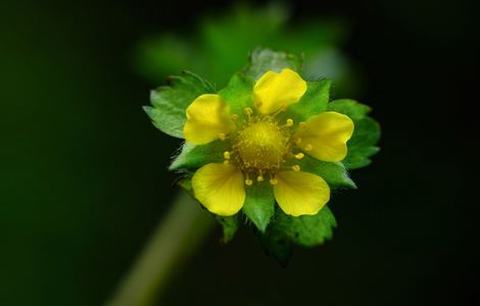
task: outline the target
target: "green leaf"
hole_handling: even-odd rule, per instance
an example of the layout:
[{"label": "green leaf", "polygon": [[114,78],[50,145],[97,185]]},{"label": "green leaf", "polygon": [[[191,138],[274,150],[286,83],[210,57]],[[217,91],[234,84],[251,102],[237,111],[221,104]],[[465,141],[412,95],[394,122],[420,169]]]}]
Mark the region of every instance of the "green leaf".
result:
[{"label": "green leaf", "polygon": [[276,259],[282,266],[287,266],[288,262],[292,255],[293,248],[293,244],[291,240],[285,234],[282,229],[274,226],[270,226],[265,234],[259,233],[258,236],[260,242],[266,254]]},{"label": "green leaf", "polygon": [[357,187],[353,181],[349,176],[347,171],[344,165],[340,162],[327,162],[318,160],[311,157],[305,154],[305,157],[301,160],[296,161],[300,166],[303,171],[312,173],[321,177],[326,181],[331,188],[342,187],[356,189]]},{"label": "green leaf", "polygon": [[366,117],[371,110],[369,106],[362,104],[354,100],[348,99],[339,99],[331,102],[328,106],[329,110],[335,111],[346,115],[352,119],[352,120],[357,121],[362,119]]},{"label": "green leaf", "polygon": [[278,52],[268,49],[256,48],[252,53],[250,57],[250,64],[245,70],[245,74],[250,77],[256,80],[262,76],[266,71],[271,70],[276,72],[280,72],[283,68],[290,68],[296,71],[300,71],[302,64],[302,59],[296,55],[290,54],[283,52]]},{"label": "green leaf", "polygon": [[299,121],[303,121],[307,119],[312,116],[316,115],[323,111],[327,110],[330,93],[331,81],[327,79],[323,79],[325,80],[309,82],[308,83],[307,91],[299,102],[294,104],[290,105],[288,109],[288,115],[292,116],[294,120]]},{"label": "green leaf", "polygon": [[218,93],[227,104],[229,105],[231,114],[236,114],[243,117],[243,109],[247,107],[251,107],[253,103],[252,96],[253,85],[252,80],[246,77],[240,73],[236,73],[230,80],[227,86]]},{"label": "green leaf", "polygon": [[145,112],[149,115],[154,125],[163,132],[174,137],[183,138],[183,127],[186,119],[185,112],[186,108],[193,102],[195,98],[202,94],[215,92],[213,86],[198,76],[190,72],[185,72],[180,76],[173,76],[169,78],[170,86],[164,86],[152,91],[150,99],[153,107],[148,106],[144,107]]},{"label": "green leaf", "polygon": [[156,84],[163,81],[166,75],[174,74],[186,68],[191,71],[204,72],[198,65],[190,65],[189,63],[194,62],[194,58],[198,60],[198,52],[197,47],[192,40],[182,38],[172,33],[161,33],[141,40],[137,47],[137,53],[134,58],[134,63],[138,70]]},{"label": "green leaf", "polygon": [[380,125],[373,119],[369,117],[366,117],[359,121],[355,122],[355,128],[354,133],[348,144],[348,153],[346,158],[343,162],[348,169],[355,169],[367,166],[371,163],[370,157],[375,154],[381,149],[375,145],[378,143],[380,136]]},{"label": "green leaf", "polygon": [[175,157],[173,161],[169,167],[169,170],[189,169],[193,169],[198,168],[206,164],[211,163],[219,163],[223,162],[223,153],[226,149],[226,145],[224,141],[218,140],[208,144],[202,145],[195,145],[187,143],[184,144],[179,155]]},{"label": "green leaf", "polygon": [[345,159],[342,161],[347,169],[357,169],[369,165],[371,162],[370,157],[379,151],[377,144],[380,138],[380,125],[373,119],[366,115],[371,111],[370,107],[349,99],[341,99],[330,102],[328,106],[329,110],[336,111],[344,114],[350,117],[354,122],[355,127],[352,137],[347,143],[348,149],[348,153]]},{"label": "green leaf", "polygon": [[275,221],[271,223],[274,228],[274,230],[283,233],[290,241],[302,246],[311,247],[322,244],[326,240],[331,238],[333,234],[333,228],[336,227],[336,221],[334,215],[327,206],[325,206],[315,215],[310,216],[308,215],[296,217],[289,216],[285,214],[280,210],[277,210]]},{"label": "green leaf", "polygon": [[183,189],[189,194],[192,196],[193,196],[193,191],[191,179],[190,177],[186,177],[181,179],[177,182],[177,185],[181,187]]},{"label": "green leaf", "polygon": [[279,3],[271,3],[265,6],[241,4],[226,10],[210,15],[200,21],[192,30],[184,35],[172,33],[161,33],[148,38],[137,49],[137,70],[156,82],[163,79],[164,75],[185,69],[198,72],[221,87],[227,83],[230,76],[241,68],[244,64],[246,55],[257,46],[268,46],[277,50],[287,50],[292,53],[305,55],[304,69],[305,75],[315,79],[321,76],[333,78],[335,86],[337,92],[350,87],[354,84],[358,84],[358,80],[352,80],[350,64],[345,56],[338,50],[337,45],[344,41],[347,31],[345,31],[346,24],[338,19],[313,19],[287,26],[291,11],[287,5]]},{"label": "green leaf", "polygon": [[333,232],[333,228],[336,227],[336,221],[332,213],[328,207],[324,207],[320,212],[312,216],[307,216],[293,217],[287,215],[277,208],[274,218],[267,229],[266,234],[258,233],[260,241],[266,253],[278,260],[284,267],[288,262],[292,254],[292,247],[294,243],[306,247],[313,247],[324,243],[326,239],[331,239]]},{"label": "green leaf", "polygon": [[285,22],[287,12],[286,8],[275,5],[263,8],[258,6],[253,7],[242,4],[236,6],[230,12],[207,19],[198,27],[199,31],[195,37],[200,39],[200,54],[193,59],[204,58],[207,64],[205,69],[213,78],[219,84],[224,85],[232,74],[242,68],[245,62],[246,55],[257,46],[262,45],[270,45],[269,42],[278,30]]},{"label": "green leaf", "polygon": [[218,222],[222,225],[223,232],[223,236],[222,240],[225,244],[226,243],[230,242],[234,237],[239,227],[240,223],[237,215],[229,217],[217,217]]},{"label": "green leaf", "polygon": [[257,183],[251,186],[247,187],[247,193],[245,202],[242,210],[249,220],[253,222],[260,232],[264,232],[269,224],[271,219],[274,214],[275,206],[275,202],[272,188],[269,184],[264,182],[265,183]]}]

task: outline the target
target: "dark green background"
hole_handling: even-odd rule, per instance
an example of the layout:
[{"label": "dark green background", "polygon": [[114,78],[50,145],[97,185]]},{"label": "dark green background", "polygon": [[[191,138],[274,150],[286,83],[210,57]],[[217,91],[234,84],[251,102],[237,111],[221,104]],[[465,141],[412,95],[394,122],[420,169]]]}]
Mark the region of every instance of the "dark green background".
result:
[{"label": "dark green background", "polygon": [[[474,149],[478,142],[474,107],[478,102],[475,64],[479,53],[473,1],[378,1],[333,1],[317,2],[297,1],[292,6],[296,20],[332,14],[346,18],[351,25],[351,36],[344,50],[362,70],[364,87],[357,99],[374,107],[373,116],[381,122],[383,129],[382,150],[370,167],[351,173],[361,189],[335,195],[331,205],[339,224],[333,241],[313,250],[298,250],[286,269],[263,254],[252,234],[245,230],[227,247],[219,244],[219,229],[171,283],[164,305],[472,305],[479,302],[476,263],[478,256],[478,233],[473,224],[479,213],[477,200],[468,199],[466,185],[473,181]],[[146,35],[168,30],[191,32],[200,13],[222,10],[228,1],[162,3],[158,1],[19,1],[1,0],[0,9],[0,305],[98,305],[108,297],[169,205],[175,176],[165,170],[170,157],[179,142],[156,131],[140,108],[148,102],[149,89],[156,87],[134,73],[130,61],[135,44]]]}]

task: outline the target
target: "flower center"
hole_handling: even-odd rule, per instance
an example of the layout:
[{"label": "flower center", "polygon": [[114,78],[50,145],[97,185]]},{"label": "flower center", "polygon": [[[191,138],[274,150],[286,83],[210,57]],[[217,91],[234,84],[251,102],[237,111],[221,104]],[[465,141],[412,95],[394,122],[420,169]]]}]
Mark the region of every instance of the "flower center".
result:
[{"label": "flower center", "polygon": [[[295,154],[292,150],[293,146],[291,137],[293,133],[291,129],[294,124],[293,119],[287,119],[284,124],[279,124],[275,118],[275,114],[266,116],[259,114],[254,115],[252,109],[247,107],[244,111],[247,117],[245,122],[237,124],[238,129],[231,139],[231,150],[223,153],[225,163],[232,163],[242,171],[245,177],[245,184],[248,186],[252,185],[254,181],[261,182],[267,178],[272,185],[277,184],[276,175],[278,171],[289,169],[295,171],[300,171],[300,166],[287,161],[293,158],[299,160],[303,158],[304,154],[300,152]],[[238,120],[238,116],[233,114],[232,119]]]},{"label": "flower center", "polygon": [[279,169],[285,156],[288,152],[289,134],[274,122],[267,120],[261,120],[261,121],[249,123],[239,132],[235,140],[233,147],[238,153],[241,169],[247,169],[252,168],[264,171],[270,171]]}]

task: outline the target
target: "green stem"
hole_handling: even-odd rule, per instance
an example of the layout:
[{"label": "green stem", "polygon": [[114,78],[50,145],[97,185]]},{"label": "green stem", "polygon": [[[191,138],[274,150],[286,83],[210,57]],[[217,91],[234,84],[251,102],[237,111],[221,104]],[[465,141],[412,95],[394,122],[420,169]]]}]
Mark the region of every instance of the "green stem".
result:
[{"label": "green stem", "polygon": [[213,218],[203,211],[187,193],[181,192],[174,201],[171,209],[159,224],[150,240],[117,290],[113,297],[106,305],[111,306],[148,306],[153,304],[167,286],[174,270],[188,259],[206,238],[213,224]]}]

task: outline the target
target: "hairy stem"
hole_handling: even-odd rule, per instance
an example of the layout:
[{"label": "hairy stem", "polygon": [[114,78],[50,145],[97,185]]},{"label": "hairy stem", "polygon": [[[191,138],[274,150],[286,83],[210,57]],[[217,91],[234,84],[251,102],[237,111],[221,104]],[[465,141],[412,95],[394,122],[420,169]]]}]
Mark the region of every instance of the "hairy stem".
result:
[{"label": "hairy stem", "polygon": [[106,305],[111,306],[151,306],[168,285],[170,279],[173,275],[175,269],[181,266],[200,246],[213,226],[213,218],[199,208],[193,199],[184,192],[181,192],[174,201],[170,211],[158,225],[149,241],[118,288],[113,297]]}]

